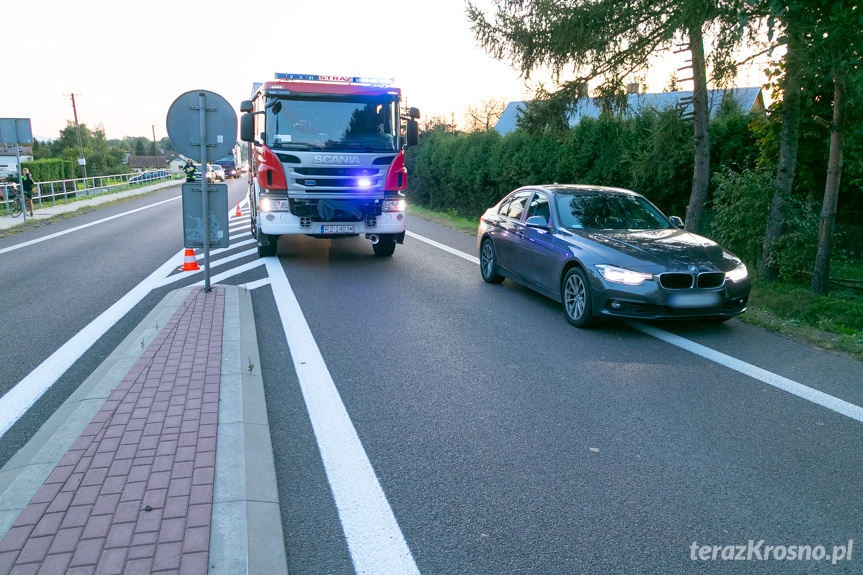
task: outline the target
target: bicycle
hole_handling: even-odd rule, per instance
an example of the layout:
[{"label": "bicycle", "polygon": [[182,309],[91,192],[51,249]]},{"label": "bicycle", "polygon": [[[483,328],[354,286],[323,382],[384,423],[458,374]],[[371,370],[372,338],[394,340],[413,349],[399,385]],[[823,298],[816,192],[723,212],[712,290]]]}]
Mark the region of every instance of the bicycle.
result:
[{"label": "bicycle", "polygon": [[0,195],[6,203],[11,216],[13,217],[17,217],[23,213],[22,206],[22,198],[18,193],[16,187],[11,186],[7,186],[5,190],[5,195],[1,189],[0,191]]}]

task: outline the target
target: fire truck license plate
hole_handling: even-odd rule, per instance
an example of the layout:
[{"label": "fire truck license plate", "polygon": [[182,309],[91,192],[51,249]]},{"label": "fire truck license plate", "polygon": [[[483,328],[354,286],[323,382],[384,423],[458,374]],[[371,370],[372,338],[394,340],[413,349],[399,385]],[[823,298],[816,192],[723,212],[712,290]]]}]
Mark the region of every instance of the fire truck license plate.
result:
[{"label": "fire truck license plate", "polygon": [[350,234],[354,233],[354,226],[350,225],[321,225],[321,234]]}]

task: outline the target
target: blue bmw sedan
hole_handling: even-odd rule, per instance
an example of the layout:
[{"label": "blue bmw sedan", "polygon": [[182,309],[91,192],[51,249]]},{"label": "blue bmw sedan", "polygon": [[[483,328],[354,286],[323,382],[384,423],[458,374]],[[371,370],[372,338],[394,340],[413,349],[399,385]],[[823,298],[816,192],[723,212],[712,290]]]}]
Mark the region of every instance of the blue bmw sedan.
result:
[{"label": "blue bmw sedan", "polygon": [[506,278],[526,286],[562,304],[565,317],[575,327],[590,327],[602,318],[659,319],[705,318],[714,321],[722,321],[745,312],[750,286],[747,268],[740,259],[711,240],[683,230],[683,222],[677,217],[668,218],[644,197],[632,191],[599,186],[554,184],[519,188],[488,209],[481,218],[477,234],[481,276],[487,283],[499,283]]}]

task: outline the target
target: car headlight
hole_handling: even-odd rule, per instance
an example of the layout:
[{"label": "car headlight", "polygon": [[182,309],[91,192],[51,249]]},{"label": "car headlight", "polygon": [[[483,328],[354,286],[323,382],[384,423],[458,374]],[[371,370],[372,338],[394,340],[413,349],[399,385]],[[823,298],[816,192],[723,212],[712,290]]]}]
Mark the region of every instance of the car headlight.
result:
[{"label": "car headlight", "polygon": [[746,279],[748,276],[748,270],[744,263],[740,263],[737,267],[730,271],[726,272],[725,276],[727,281],[737,282]]},{"label": "car headlight", "polygon": [[612,282],[630,285],[639,285],[645,281],[653,280],[653,274],[634,271],[610,265],[597,265],[595,266],[605,280]]}]

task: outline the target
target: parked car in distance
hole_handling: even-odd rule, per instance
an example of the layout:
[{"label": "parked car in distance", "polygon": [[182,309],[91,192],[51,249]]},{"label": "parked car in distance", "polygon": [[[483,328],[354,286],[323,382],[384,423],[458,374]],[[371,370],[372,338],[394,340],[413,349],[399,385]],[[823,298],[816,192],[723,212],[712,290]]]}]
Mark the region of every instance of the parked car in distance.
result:
[{"label": "parked car in distance", "polygon": [[209,181],[217,181],[224,182],[226,178],[225,170],[218,164],[208,164],[208,171],[212,171],[213,175],[213,179]]},{"label": "parked car in distance", "polygon": [[[216,181],[224,181],[224,171],[221,170],[219,166],[211,164],[207,164],[207,169],[206,176],[208,182],[212,183]],[[195,164],[196,169],[195,176],[195,181],[200,183],[202,175],[201,167],[199,164]]]},{"label": "parked car in distance", "polygon": [[158,169],[154,170],[149,170],[130,176],[128,183],[132,184],[135,183],[143,183],[151,181],[169,179],[173,177],[171,171],[167,169]]},{"label": "parked car in distance", "polygon": [[488,283],[499,283],[506,278],[526,286],[562,304],[565,317],[575,327],[589,327],[601,318],[660,319],[706,318],[720,322],[745,312],[751,285],[747,269],[741,260],[710,239],[683,230],[683,221],[676,217],[668,218],[644,197],[632,191],[598,186],[554,184],[522,187],[512,192],[482,215],[477,233],[481,277]]}]

